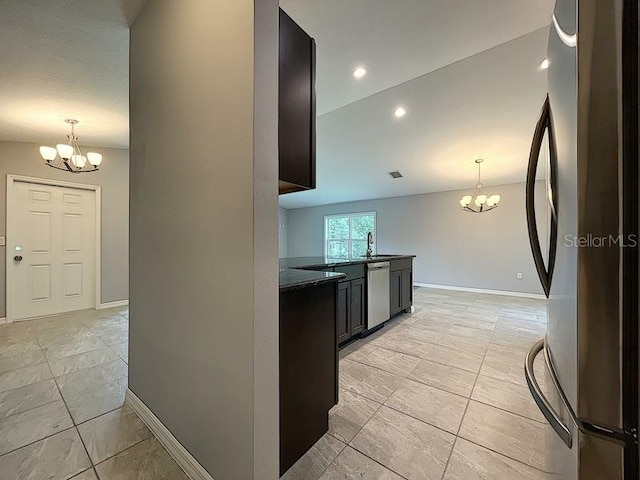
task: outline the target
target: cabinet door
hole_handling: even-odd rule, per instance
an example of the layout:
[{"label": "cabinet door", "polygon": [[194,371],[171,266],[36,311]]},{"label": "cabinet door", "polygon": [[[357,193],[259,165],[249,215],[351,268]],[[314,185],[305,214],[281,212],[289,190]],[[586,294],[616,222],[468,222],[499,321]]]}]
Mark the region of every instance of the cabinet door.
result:
[{"label": "cabinet door", "polygon": [[316,185],[315,169],[315,116],[315,41],[300,28],[284,11],[280,8],[279,49],[279,168],[280,193],[286,193],[308,189],[314,189]]},{"label": "cabinet door", "polygon": [[390,274],[390,315],[393,316],[397,314],[402,311],[401,296],[401,271],[391,271]]},{"label": "cabinet door", "polygon": [[349,339],[351,335],[350,319],[351,301],[350,302],[351,294],[351,281],[338,282],[338,290],[337,309],[338,313],[337,324],[337,336],[338,344]]},{"label": "cabinet door", "polygon": [[350,320],[351,326],[351,336],[355,335],[365,330],[365,304],[365,285],[364,278],[362,278],[351,281],[351,316]]},{"label": "cabinet door", "polygon": [[412,304],[413,284],[412,286],[412,270],[409,269],[401,271],[401,309],[405,310],[410,308]]}]

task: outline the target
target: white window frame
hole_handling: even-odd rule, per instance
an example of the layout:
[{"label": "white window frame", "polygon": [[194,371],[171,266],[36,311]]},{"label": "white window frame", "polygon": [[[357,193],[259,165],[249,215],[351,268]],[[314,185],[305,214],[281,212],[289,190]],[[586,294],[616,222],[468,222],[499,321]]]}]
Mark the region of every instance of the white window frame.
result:
[{"label": "white window frame", "polygon": [[[373,249],[373,254],[376,254],[377,246],[376,236],[377,226],[377,211],[367,211],[365,212],[361,212],[337,214],[325,215],[324,218],[324,255],[328,257],[328,237],[327,239],[328,231],[328,220],[332,218],[349,218],[349,236],[348,240],[349,250],[349,257],[353,255],[352,248],[352,243],[354,239],[352,237],[352,217],[367,216],[373,215],[374,219],[374,228],[372,232],[374,238]],[[346,240],[344,239],[330,239],[333,240]]]}]

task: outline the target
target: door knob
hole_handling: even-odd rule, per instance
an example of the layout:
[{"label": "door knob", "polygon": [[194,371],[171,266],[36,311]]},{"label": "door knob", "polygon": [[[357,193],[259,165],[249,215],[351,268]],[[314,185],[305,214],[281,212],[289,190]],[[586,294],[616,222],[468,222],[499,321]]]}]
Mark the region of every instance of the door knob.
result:
[{"label": "door knob", "polygon": [[18,262],[22,261],[23,257],[19,255],[15,256],[14,255],[14,260]]}]

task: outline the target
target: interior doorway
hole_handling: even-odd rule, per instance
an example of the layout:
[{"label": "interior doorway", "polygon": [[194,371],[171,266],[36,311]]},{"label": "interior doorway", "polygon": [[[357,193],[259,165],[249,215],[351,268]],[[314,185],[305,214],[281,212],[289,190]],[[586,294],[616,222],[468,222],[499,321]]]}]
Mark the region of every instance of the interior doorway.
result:
[{"label": "interior doorway", "polygon": [[7,322],[99,307],[100,299],[100,187],[53,180],[7,175],[7,232],[6,273]]}]

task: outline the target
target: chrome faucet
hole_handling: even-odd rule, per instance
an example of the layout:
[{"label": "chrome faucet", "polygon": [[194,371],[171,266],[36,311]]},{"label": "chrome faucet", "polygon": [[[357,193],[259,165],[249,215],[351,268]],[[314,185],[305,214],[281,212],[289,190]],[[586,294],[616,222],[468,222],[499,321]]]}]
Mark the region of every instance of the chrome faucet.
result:
[{"label": "chrome faucet", "polygon": [[367,239],[367,246],[366,255],[367,257],[371,257],[372,256],[372,252],[373,238],[372,232],[368,232]]}]

